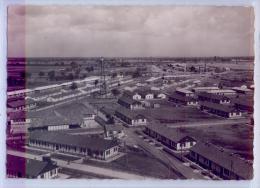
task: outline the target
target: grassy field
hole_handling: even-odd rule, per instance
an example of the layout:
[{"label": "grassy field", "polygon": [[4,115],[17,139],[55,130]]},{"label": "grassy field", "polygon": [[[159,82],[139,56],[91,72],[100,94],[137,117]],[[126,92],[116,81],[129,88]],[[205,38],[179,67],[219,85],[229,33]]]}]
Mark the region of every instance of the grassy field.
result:
[{"label": "grassy field", "polygon": [[147,117],[149,119],[154,119],[159,120],[164,123],[166,123],[168,120],[169,123],[176,122],[190,122],[200,120],[219,119],[218,117],[207,114],[200,111],[199,109],[191,107],[160,107],[162,108],[149,109],[140,111],[140,113]]},{"label": "grassy field", "polygon": [[248,159],[252,159],[253,157],[253,128],[243,124],[235,124],[231,125],[225,125],[209,126],[186,128],[179,129],[183,132],[195,137],[196,138],[205,141],[207,141],[225,148],[231,151],[232,152],[239,154],[243,157],[245,157]]},{"label": "grassy field", "polygon": [[154,158],[149,156],[143,152],[141,151],[138,152],[134,151],[128,151],[126,155],[112,162],[108,163],[93,161],[89,160],[84,162],[87,164],[103,167],[105,167],[117,170],[126,171],[146,176],[165,179],[172,179],[173,177],[172,171],[164,165]]}]

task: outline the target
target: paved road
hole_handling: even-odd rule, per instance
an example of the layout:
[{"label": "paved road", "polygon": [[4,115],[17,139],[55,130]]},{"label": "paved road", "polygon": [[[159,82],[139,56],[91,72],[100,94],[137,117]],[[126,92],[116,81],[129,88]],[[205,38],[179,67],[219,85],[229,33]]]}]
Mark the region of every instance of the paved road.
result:
[{"label": "paved road", "polygon": [[240,118],[238,119],[231,119],[215,120],[204,121],[194,122],[179,123],[171,124],[167,124],[168,127],[175,128],[182,128],[187,127],[185,128],[192,127],[196,127],[209,126],[226,125],[230,125],[244,123],[249,123],[250,120],[249,120],[245,118]]},{"label": "paved road", "polygon": [[193,171],[190,167],[184,166],[182,162],[179,161],[179,160],[172,156],[169,156],[168,154],[152,145],[146,142],[135,133],[134,132],[135,130],[130,128],[125,130],[127,134],[127,135],[136,140],[136,143],[142,148],[148,152],[156,158],[168,165],[172,168],[176,175],[176,179],[207,179],[202,175]]},{"label": "paved road", "polygon": [[[57,159],[51,159],[56,162],[59,167],[62,167],[74,170],[82,171],[82,172],[95,174],[109,177],[119,179],[129,179],[136,180],[153,179],[150,177],[148,177],[120,171],[116,170],[88,165],[84,164],[80,164],[71,162],[68,164],[67,161],[65,161]],[[10,154],[17,156],[20,156],[25,158],[32,159],[41,160],[42,158],[43,157],[31,154],[18,151],[8,150],[7,149],[7,153]]]}]

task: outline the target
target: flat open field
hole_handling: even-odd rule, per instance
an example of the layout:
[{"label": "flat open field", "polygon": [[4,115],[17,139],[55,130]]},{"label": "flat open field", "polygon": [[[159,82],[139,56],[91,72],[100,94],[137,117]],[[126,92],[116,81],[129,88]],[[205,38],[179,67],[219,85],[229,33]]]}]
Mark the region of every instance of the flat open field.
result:
[{"label": "flat open field", "polygon": [[181,128],[180,131],[181,131],[195,137],[196,138],[205,141],[207,141],[225,148],[226,149],[238,154],[248,159],[252,159],[253,157],[253,128],[248,126],[244,124],[234,124],[232,125],[225,125],[207,126],[199,127],[185,128]]},{"label": "flat open field", "polygon": [[215,119],[215,120],[220,119],[220,118],[202,112],[198,109],[193,107],[163,107],[159,108],[145,110],[141,110],[140,113],[147,117],[149,119],[155,119],[161,121],[162,123],[166,123],[185,122],[190,122],[200,120],[206,120]]}]

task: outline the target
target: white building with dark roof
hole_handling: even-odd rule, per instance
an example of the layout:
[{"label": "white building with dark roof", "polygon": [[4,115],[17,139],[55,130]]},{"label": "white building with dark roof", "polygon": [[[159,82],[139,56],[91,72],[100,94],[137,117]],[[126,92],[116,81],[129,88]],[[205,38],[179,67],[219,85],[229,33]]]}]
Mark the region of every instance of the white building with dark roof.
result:
[{"label": "white building with dark roof", "polygon": [[144,132],[148,135],[156,139],[171,149],[177,150],[177,151],[190,149],[192,147],[196,144],[196,140],[192,137],[182,133],[175,129],[170,128],[163,125],[148,124],[150,125],[146,125],[145,128]]},{"label": "white building with dark roof", "polygon": [[226,118],[238,118],[242,116],[242,114],[240,110],[238,110],[232,106],[228,105],[224,105],[216,103],[206,102],[201,102],[200,105],[200,109],[204,111],[207,111],[208,113],[212,113],[212,114]]},{"label": "white building with dark roof", "polygon": [[40,179],[53,179],[58,177],[58,166],[54,163],[50,161],[42,161],[31,159],[26,159],[22,157],[11,155],[8,154],[7,157],[6,162],[7,160],[6,167],[6,173],[8,178],[19,178]]},{"label": "white building with dark roof", "polygon": [[147,123],[147,118],[143,115],[139,113],[137,112],[139,111],[133,111],[129,109],[123,107],[119,107],[115,112],[115,116],[122,120],[125,123],[129,126],[139,126],[146,125]]},{"label": "white building with dark roof", "polygon": [[32,147],[39,147],[45,149],[56,151],[63,153],[66,153],[85,156],[102,160],[106,160],[118,154],[118,144],[116,140],[106,140],[102,138],[98,137],[92,137],[85,135],[71,135],[58,132],[48,131],[34,131],[29,134],[29,139],[28,144]]},{"label": "white building with dark roof", "polygon": [[189,96],[188,94],[188,96],[179,94],[180,93],[175,92],[175,93],[170,94],[168,98],[169,98],[169,101],[173,101],[172,102],[181,104],[187,106],[194,106],[198,105],[198,99],[193,96]]},{"label": "white building with dark roof", "polygon": [[230,98],[224,95],[213,94],[211,93],[203,92],[198,94],[198,98],[200,101],[204,101],[209,102],[220,104],[230,104]]},{"label": "white building with dark roof", "polygon": [[144,108],[141,102],[137,100],[135,100],[127,96],[123,96],[118,99],[118,104],[120,104],[122,106],[132,110],[142,109]]}]

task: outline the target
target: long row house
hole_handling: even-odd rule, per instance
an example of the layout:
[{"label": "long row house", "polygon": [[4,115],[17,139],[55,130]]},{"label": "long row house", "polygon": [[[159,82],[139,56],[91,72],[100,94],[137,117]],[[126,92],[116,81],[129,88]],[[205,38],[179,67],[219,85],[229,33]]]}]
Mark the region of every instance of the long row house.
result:
[{"label": "long row house", "polygon": [[253,178],[253,166],[251,162],[241,158],[236,155],[237,154],[230,153],[226,151],[222,148],[220,148],[210,143],[198,142],[195,146],[190,149],[189,157],[190,159],[204,168],[209,170],[210,171],[223,179],[240,180],[240,179],[244,180],[248,180]]},{"label": "long row house", "polygon": [[71,135],[63,133],[58,132],[42,131],[34,131],[29,134],[28,146],[37,147],[54,151],[76,155],[99,159],[100,160],[106,160],[117,155],[119,147],[117,140],[107,140],[100,137],[92,137],[85,135]]}]

